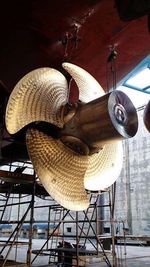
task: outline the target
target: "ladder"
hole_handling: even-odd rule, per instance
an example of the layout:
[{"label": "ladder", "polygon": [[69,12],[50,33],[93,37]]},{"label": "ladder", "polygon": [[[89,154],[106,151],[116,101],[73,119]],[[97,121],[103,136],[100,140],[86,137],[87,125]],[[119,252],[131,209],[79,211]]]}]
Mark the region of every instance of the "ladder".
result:
[{"label": "ladder", "polygon": [[[51,250],[52,249],[58,248],[57,247],[59,243],[59,235],[60,227],[58,227],[58,225],[61,221],[63,209],[62,207],[58,205],[58,207],[54,208],[52,211],[54,214],[53,218],[51,222],[52,224],[53,222],[53,231],[57,228],[56,232],[51,236],[50,241],[50,245],[49,249]],[[50,252],[49,259],[49,264],[53,262],[56,262],[56,256],[57,258],[56,254]]]},{"label": "ladder", "polygon": [[[0,203],[2,200],[3,204],[1,205],[0,206],[0,225],[2,223],[6,209],[8,206],[8,204],[10,197],[12,189],[12,186],[14,185],[10,184],[10,187],[8,193],[5,194],[1,200],[0,198]],[[1,182],[2,184],[2,181]]]}]

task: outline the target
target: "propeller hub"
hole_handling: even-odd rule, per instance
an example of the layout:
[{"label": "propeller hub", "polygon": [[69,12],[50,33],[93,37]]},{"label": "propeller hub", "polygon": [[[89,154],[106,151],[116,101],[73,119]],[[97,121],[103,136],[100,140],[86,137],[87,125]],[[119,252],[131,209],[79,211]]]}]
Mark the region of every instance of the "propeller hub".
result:
[{"label": "propeller hub", "polygon": [[128,119],[126,118],[128,118],[127,113],[124,107],[122,107],[124,106],[120,104],[116,104],[114,107],[114,114],[118,123],[122,125],[122,126],[127,124]]},{"label": "propeller hub", "polygon": [[60,132],[61,140],[63,136],[67,137],[67,138],[71,136],[77,138],[78,142],[78,145],[71,141],[74,139],[69,140],[70,146],[71,148],[79,146],[79,149],[75,149],[77,152],[83,149],[83,154],[88,150],[83,148],[84,146],[80,144],[85,143],[89,150],[89,154],[92,154],[103,148],[105,144],[114,142],[127,138],[132,137],[136,134],[138,127],[138,120],[136,110],[131,101],[126,94],[120,91],[114,91],[107,94],[86,104],[78,105],[76,112],[69,121],[65,124],[63,128]]},{"label": "propeller hub", "polygon": [[64,144],[75,152],[81,155],[89,155],[89,147],[82,141],[78,138],[73,136],[62,136],[60,139]]}]

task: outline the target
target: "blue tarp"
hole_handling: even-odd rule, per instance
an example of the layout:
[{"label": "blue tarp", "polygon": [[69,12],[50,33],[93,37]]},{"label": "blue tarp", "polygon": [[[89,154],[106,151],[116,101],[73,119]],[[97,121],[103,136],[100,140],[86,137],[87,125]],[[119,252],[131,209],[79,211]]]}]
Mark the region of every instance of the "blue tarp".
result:
[{"label": "blue tarp", "polygon": [[[34,223],[33,226],[34,230],[35,228],[38,229],[47,229],[48,227],[48,223]],[[28,230],[30,226],[30,224],[23,224],[22,229],[24,229]],[[49,224],[49,228],[54,228],[54,224]]]},{"label": "blue tarp", "polygon": [[[48,227],[48,223],[34,223],[33,226],[33,228],[40,229],[47,229]],[[5,229],[11,229],[12,228],[12,224],[0,224],[0,230]],[[29,230],[30,224],[23,224],[22,229],[24,229]],[[54,224],[49,224],[49,228],[53,229],[55,226]]]},{"label": "blue tarp", "polygon": [[4,229],[11,229],[12,228],[12,224],[0,224],[0,228],[1,230]]}]

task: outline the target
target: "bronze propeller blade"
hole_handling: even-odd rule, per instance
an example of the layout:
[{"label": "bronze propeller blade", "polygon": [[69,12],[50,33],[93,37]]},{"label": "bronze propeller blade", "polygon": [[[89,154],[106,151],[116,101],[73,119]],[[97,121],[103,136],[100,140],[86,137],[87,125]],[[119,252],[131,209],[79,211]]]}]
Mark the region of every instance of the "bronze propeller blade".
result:
[{"label": "bronze propeller blade", "polygon": [[87,168],[88,160],[87,156],[81,156],[71,151],[58,140],[56,140],[49,136],[35,129],[29,129],[27,132],[26,139],[28,151],[35,170],[40,179],[41,182],[50,195],[60,204],[66,208],[77,211],[87,209],[89,203],[87,195],[84,188],[84,175]]},{"label": "bronze propeller blade", "polygon": [[7,129],[10,134],[14,134],[27,125],[32,122],[43,121],[51,123],[59,127],[63,127],[63,122],[59,113],[61,107],[67,103],[68,86],[65,77],[58,71],[54,69],[48,68],[41,68],[32,71],[23,77],[17,84],[11,94],[7,106],[5,120]]}]

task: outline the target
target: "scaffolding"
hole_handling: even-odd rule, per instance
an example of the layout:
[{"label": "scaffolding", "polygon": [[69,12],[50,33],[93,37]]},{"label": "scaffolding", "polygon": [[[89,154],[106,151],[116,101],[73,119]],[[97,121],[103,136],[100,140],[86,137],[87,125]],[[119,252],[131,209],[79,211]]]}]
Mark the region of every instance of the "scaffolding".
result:
[{"label": "scaffolding", "polygon": [[[47,236],[47,239],[44,243],[41,248],[31,251],[35,255],[32,261],[32,265],[39,256],[48,256],[49,260],[48,264],[65,264],[62,266],[84,266],[83,264],[95,257],[100,260],[105,262],[107,266],[116,266],[115,240],[114,235],[114,224],[112,216],[112,205],[110,197],[110,190],[103,192],[92,193],[94,194],[89,193],[90,200],[90,204],[89,208],[85,211],[79,212],[75,212],[67,210],[58,205],[53,205],[49,206],[49,218],[48,222],[56,224],[52,233]],[[106,207],[109,207],[111,215],[110,221],[110,227],[113,232],[109,237],[101,234],[101,225],[105,222],[104,218],[99,217],[100,215],[99,210]],[[109,194],[109,204],[102,205],[100,199],[102,194]],[[51,212],[56,215],[51,216]],[[107,246],[107,252],[105,250],[105,246]],[[39,208],[37,205],[35,208]],[[50,220],[51,217],[54,220]],[[109,250],[108,248],[109,243]]]},{"label": "scaffolding", "polygon": [[[25,263],[29,266],[36,264],[40,264],[40,258],[44,258],[45,264],[59,266],[83,266],[94,258],[98,261],[104,261],[107,266],[118,266],[117,264],[115,244],[114,215],[115,188],[101,192],[87,192],[90,200],[90,206],[86,211],[78,212],[74,212],[66,209],[57,204],[37,182],[37,179],[34,173],[30,174],[13,174],[17,167],[14,164],[15,169],[7,171],[0,170],[1,174],[3,177],[0,186],[1,197],[3,195],[3,205],[0,206],[1,210],[1,224],[13,224],[12,231],[7,239],[3,244],[0,254],[3,258],[2,266],[5,266],[12,251],[15,246],[15,254],[14,261],[17,262],[17,247],[23,245],[26,249],[26,258]],[[35,235],[35,226],[39,224],[45,224],[46,226],[44,235],[38,247],[33,246],[33,242],[34,238],[39,238],[39,236]],[[110,225],[111,232],[109,236],[106,236],[103,230],[106,222],[103,212],[105,208],[109,209],[109,220],[107,221]],[[9,219],[5,219],[5,211],[9,208],[16,207],[18,210],[16,219],[11,220],[11,215]],[[26,230],[26,237],[22,231],[23,227],[28,226],[28,230]],[[107,196],[108,203],[103,203],[103,198],[106,194]],[[37,216],[37,214],[42,214],[46,210],[47,216]],[[21,215],[21,210],[23,206],[27,207]],[[28,192],[28,200],[23,200],[27,195]],[[40,201],[37,201],[36,196],[40,197]],[[15,202],[11,200],[15,197]],[[21,239],[22,236],[26,239]],[[5,177],[7,177],[7,183],[5,178]]]}]

